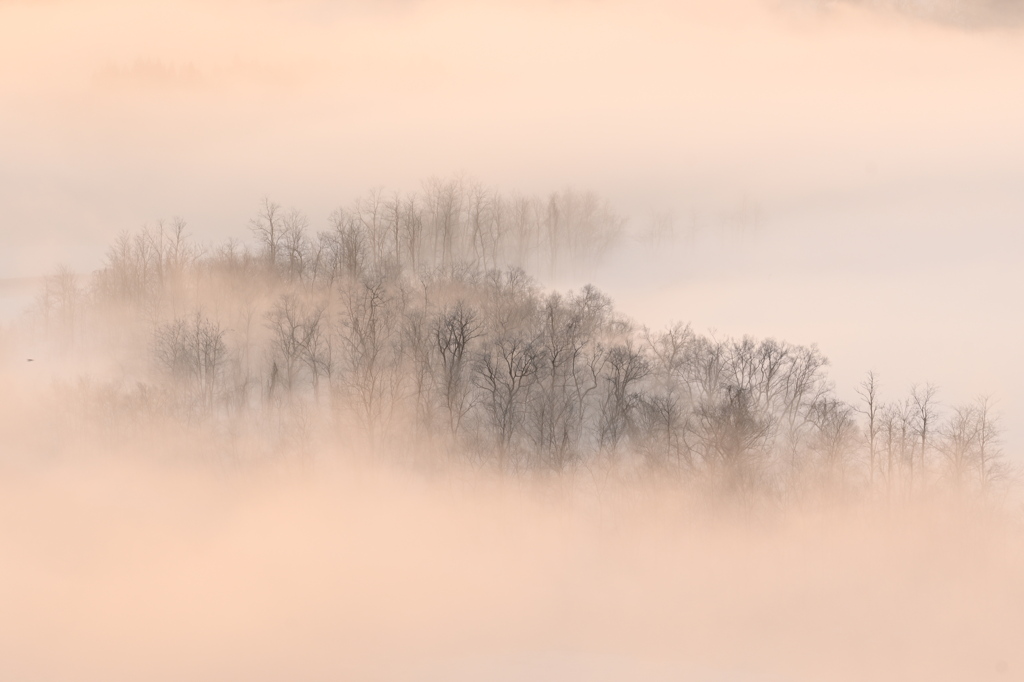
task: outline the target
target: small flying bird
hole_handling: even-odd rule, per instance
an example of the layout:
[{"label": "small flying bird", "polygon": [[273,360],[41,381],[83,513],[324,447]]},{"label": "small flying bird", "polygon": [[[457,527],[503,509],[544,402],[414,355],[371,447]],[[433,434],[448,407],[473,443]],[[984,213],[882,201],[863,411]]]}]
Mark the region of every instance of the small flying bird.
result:
[{"label": "small flying bird", "polygon": [[29,358],[28,357],[27,362],[33,362],[34,360],[33,358]]}]

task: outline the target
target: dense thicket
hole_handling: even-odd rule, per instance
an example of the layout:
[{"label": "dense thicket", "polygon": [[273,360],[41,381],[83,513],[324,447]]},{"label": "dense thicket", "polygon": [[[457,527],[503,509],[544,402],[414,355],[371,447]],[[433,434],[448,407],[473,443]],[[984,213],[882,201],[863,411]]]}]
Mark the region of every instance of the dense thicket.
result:
[{"label": "dense thicket", "polygon": [[768,339],[718,339],[679,323],[659,332],[643,328],[616,312],[609,298],[592,286],[566,293],[547,291],[526,273],[594,259],[613,244],[625,222],[593,195],[562,192],[545,201],[500,195],[455,181],[428,183],[423,193],[402,197],[375,192],[330,217],[330,228],[313,234],[304,215],[265,201],[251,225],[254,244],[230,243],[204,250],[189,239],[181,220],[122,235],[110,249],[104,267],[83,283],[65,268],[48,277],[36,316],[55,354],[99,349],[116,359],[122,381],[104,389],[107,408],[131,423],[147,415],[206,430],[220,451],[259,453],[357,452],[417,460],[461,460],[503,472],[600,470],[645,471],[740,493],[795,494],[811,489],[882,489],[902,494],[941,479],[985,489],[1005,474],[995,421],[986,401],[940,412],[933,387],[916,387],[904,401],[882,403],[873,374],[860,386],[861,401],[851,405],[837,398],[826,374],[827,359],[816,349]]}]

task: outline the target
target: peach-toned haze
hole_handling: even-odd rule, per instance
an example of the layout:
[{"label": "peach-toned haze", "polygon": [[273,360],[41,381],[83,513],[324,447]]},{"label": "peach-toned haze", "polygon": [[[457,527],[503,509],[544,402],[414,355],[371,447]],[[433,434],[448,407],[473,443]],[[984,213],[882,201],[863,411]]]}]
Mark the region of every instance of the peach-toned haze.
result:
[{"label": "peach-toned haze", "polygon": [[[47,467],[5,460],[0,487],[0,601],[0,671],[5,679],[36,680],[467,680],[851,680],[936,681],[1015,679],[1024,667],[1019,641],[1024,631],[1024,551],[1020,526],[1008,526],[983,511],[950,502],[853,511],[830,505],[752,519],[742,513],[690,504],[678,491],[607,483],[572,493],[563,482],[501,483],[484,476],[419,476],[386,469],[330,464],[353,453],[329,452],[315,471],[284,466],[239,478],[175,466],[142,464],[133,448],[116,448],[116,459],[82,443],[57,445],[40,427],[55,428],[54,419],[5,402],[4,437],[51,459]],[[182,454],[164,443],[149,447],[149,456]]]},{"label": "peach-toned haze", "polygon": [[[886,399],[902,396],[913,383],[936,382],[945,408],[990,393],[999,407],[1009,459],[1024,453],[1024,365],[1020,361],[1020,231],[1024,221],[1024,12],[1011,0],[401,0],[358,2],[318,0],[0,0],[0,679],[25,680],[892,680],[1011,680],[1024,676],[1024,546],[1018,514],[941,496],[908,504],[856,506],[843,500],[753,514],[643,481],[500,480],[485,473],[371,465],[345,444],[316,452],[311,462],[234,468],[192,462],[195,434],[165,429],[119,444],[78,437],[52,383],[119,363],[60,368],[4,333],[35,294],[35,280],[63,262],[82,274],[97,270],[117,233],[180,215],[200,243],[246,238],[263,196],[302,210],[319,229],[332,211],[372,187],[414,191],[428,177],[462,172],[496,188],[539,194],[569,186],[596,190],[629,218],[630,238],[587,275],[627,314],[656,328],[678,319],[722,335],[752,334],[821,346],[841,397],[852,400],[865,370],[878,370]],[[580,279],[543,283],[579,287]]]},{"label": "peach-toned haze", "polygon": [[699,504],[677,488],[587,478],[506,482],[482,474],[420,473],[369,465],[343,445],[317,455],[317,466],[287,464],[231,473],[189,464],[188,442],[165,431],[110,444],[97,437],[64,440],[69,418],[51,409],[53,400],[23,384],[25,373],[7,366],[3,377],[22,399],[4,399],[0,427],[6,447],[0,475],[0,673],[6,679],[33,680],[467,680],[914,680],[1013,680],[1024,667],[1019,641],[1024,631],[1024,548],[1021,526],[963,500],[940,498],[918,504],[847,508],[834,502],[754,515],[737,507]]},{"label": "peach-toned haze", "polygon": [[[1021,293],[1014,248],[1023,218],[1024,99],[1018,73],[1024,50],[1017,3],[988,0],[844,1],[604,2],[91,2],[8,0],[0,4],[0,200],[4,208],[0,277],[38,276],[61,261],[84,273],[96,268],[114,234],[178,214],[201,240],[242,237],[262,195],[302,209],[319,225],[331,210],[371,187],[413,189],[426,177],[462,171],[503,189],[542,193],[566,185],[591,188],[609,197],[640,231],[653,213],[671,214],[680,233],[695,225],[705,239],[624,257],[597,281],[641,322],[684,319],[700,329],[768,335],[821,344],[834,362],[836,378],[851,386],[871,366],[895,393],[914,382],[934,381],[955,401],[988,391],[1012,414],[1024,410],[1024,375],[1012,358],[1018,327],[1011,310]],[[757,232],[723,246],[708,239],[754,214]],[[1015,421],[1006,437],[1024,445],[1024,431]]]}]

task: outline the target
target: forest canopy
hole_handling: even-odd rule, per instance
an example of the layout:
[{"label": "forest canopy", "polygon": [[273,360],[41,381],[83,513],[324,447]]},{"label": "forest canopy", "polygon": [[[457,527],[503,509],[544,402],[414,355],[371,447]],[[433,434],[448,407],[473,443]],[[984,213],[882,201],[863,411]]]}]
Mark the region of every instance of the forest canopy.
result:
[{"label": "forest canopy", "polygon": [[501,193],[460,179],[426,181],[421,192],[406,195],[375,190],[330,215],[326,228],[314,232],[306,215],[264,199],[249,225],[250,239],[202,248],[180,218],[123,234],[110,247],[102,268],[85,278],[62,266],[47,278],[26,327],[52,358],[104,358],[118,370],[102,381],[81,379],[72,388],[79,394],[77,425],[115,442],[160,427],[204,435],[190,451],[213,461],[239,463],[270,458],[362,455],[428,467],[460,463],[502,474],[600,472],[631,477],[649,475],[744,497],[790,498],[821,490],[907,496],[940,482],[987,492],[1011,473],[999,445],[999,426],[988,398],[953,408],[941,407],[934,386],[915,386],[903,400],[882,401],[876,376],[868,372],[854,404],[838,399],[821,350],[774,339],[718,338],[679,323],[657,331],[635,324],[595,286],[562,292],[545,289],[537,278],[592,265],[622,237],[626,220],[595,194],[568,190],[542,198]]}]

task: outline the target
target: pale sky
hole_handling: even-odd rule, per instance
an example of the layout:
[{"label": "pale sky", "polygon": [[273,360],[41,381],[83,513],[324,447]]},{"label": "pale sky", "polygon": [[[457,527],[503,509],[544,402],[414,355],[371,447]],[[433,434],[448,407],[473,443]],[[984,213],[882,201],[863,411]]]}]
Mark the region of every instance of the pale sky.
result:
[{"label": "pale sky", "polygon": [[[0,0],[0,278],[45,274],[62,261],[85,273],[100,266],[106,246],[119,231],[180,214],[202,242],[247,236],[246,225],[263,194],[307,212],[314,227],[324,227],[329,211],[373,186],[412,190],[427,176],[463,172],[503,189],[542,193],[570,185],[602,192],[640,228],[652,212],[670,212],[697,232],[657,251],[634,244],[592,277],[626,312],[651,325],[678,319],[725,334],[753,333],[818,344],[834,362],[834,376],[847,397],[864,370],[876,368],[893,398],[916,381],[935,381],[948,404],[990,391],[1000,401],[1014,448],[1024,442],[1024,369],[1017,353],[1021,294],[1018,236],[1024,226],[1024,42],[1019,4],[1004,1],[584,0],[354,2],[205,0]],[[733,218],[747,206],[758,216],[756,223],[736,231]]]}]

